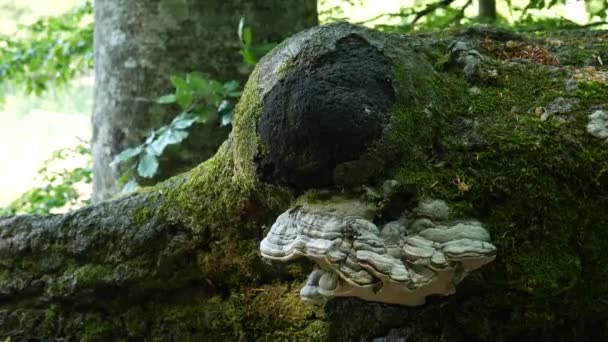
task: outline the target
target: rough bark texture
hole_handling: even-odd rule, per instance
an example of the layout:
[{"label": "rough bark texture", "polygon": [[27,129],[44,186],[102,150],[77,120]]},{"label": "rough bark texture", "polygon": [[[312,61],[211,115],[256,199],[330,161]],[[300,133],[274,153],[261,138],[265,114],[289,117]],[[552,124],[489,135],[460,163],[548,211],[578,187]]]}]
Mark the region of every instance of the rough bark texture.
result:
[{"label": "rough bark texture", "polygon": [[[320,187],[332,184],[333,170],[340,163],[356,159],[375,140],[381,135],[383,127],[388,123],[394,99],[390,61],[376,48],[357,36],[350,36],[337,42],[336,49],[320,58],[316,58],[317,52],[316,47],[304,52],[311,58],[302,57],[295,61],[285,79],[269,92],[257,129],[264,143],[271,147],[268,154],[259,159],[261,178],[300,188]],[[339,132],[335,132],[335,127],[340,127]]]},{"label": "rough bark texture", "polygon": [[[596,56],[608,61],[606,32],[554,32],[549,38],[539,34],[532,39],[509,33],[476,29],[416,37],[379,33],[345,24],[325,26],[300,33],[282,44],[261,62],[251,77],[237,110],[233,133],[212,159],[153,188],[65,215],[0,218],[0,335],[12,340],[153,341],[600,341],[608,338],[608,142],[588,133],[589,114],[606,109],[608,86]],[[298,291],[313,265],[305,261],[287,265],[262,263],[257,245],[275,218],[296,201],[315,201],[329,193],[345,194],[359,186],[382,184],[385,179],[395,179],[406,198],[447,200],[457,217],[476,217],[488,227],[499,253],[495,261],[458,284],[456,295],[444,298],[430,298],[422,308],[369,303],[354,299],[337,299],[319,307],[300,301]],[[332,97],[339,103],[350,88],[365,102],[367,95],[385,97],[369,103],[380,120],[381,134],[365,135],[365,150],[352,160],[328,160],[314,152],[310,157],[313,165],[322,165],[322,174],[331,174],[323,190],[315,185],[286,185],[285,178],[264,178],[266,161],[273,160],[276,169],[304,164],[283,164],[285,158],[272,158],[277,148],[296,148],[263,136],[269,101],[307,67],[312,71],[344,67],[352,53],[341,48],[355,41],[354,56],[366,49],[380,60],[355,63],[364,75],[385,63],[391,64],[388,77],[393,91],[361,91],[362,83],[334,81],[344,92],[327,92],[328,99],[283,106],[285,117],[304,123],[336,114],[327,109]],[[299,131],[308,125],[277,125],[277,134],[315,137]],[[337,112],[343,121],[361,118],[362,107],[346,106]],[[390,102],[390,118],[383,120],[384,107],[371,104]],[[342,125],[325,127],[327,134],[342,134]],[[300,101],[294,93],[284,101]],[[316,83],[332,78],[310,77]],[[376,87],[375,76],[365,82]]]},{"label": "rough bark texture", "polygon": [[494,22],[496,19],[496,1],[494,0],[479,0],[478,9],[478,17],[482,20],[484,20],[488,22]]},{"label": "rough bark texture", "polygon": [[[237,33],[239,19],[244,16],[247,25],[252,28],[255,44],[278,42],[290,35],[303,29],[317,25],[316,0],[296,1],[262,0],[231,0],[195,1],[156,0],[152,1],[95,1],[95,100],[93,116],[93,143],[94,173],[93,198],[94,202],[109,198],[117,192],[117,181],[122,171],[109,165],[115,155],[126,148],[140,144],[150,131],[167,123],[178,113],[178,109],[157,104],[155,99],[171,90],[169,76],[194,71],[203,72],[220,81],[237,80],[244,81],[249,71],[243,65]],[[180,148],[165,153],[157,180],[161,180],[189,169],[213,155],[228,134],[230,127],[222,127],[215,121],[195,126],[190,137]]]}]

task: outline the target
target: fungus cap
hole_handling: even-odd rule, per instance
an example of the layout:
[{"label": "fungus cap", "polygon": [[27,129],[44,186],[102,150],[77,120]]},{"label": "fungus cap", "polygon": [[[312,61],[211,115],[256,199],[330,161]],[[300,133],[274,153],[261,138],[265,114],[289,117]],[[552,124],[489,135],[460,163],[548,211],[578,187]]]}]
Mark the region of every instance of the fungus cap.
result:
[{"label": "fungus cap", "polygon": [[449,208],[445,202],[437,200],[421,202],[410,218],[386,223],[380,227],[373,223],[373,210],[357,199],[335,198],[325,203],[312,205],[300,205],[288,210],[279,216],[260,245],[262,257],[273,260],[287,261],[300,257],[305,257],[315,262],[315,266],[300,294],[305,301],[321,302],[335,297],[354,296],[364,300],[405,305],[422,305],[428,295],[449,295],[455,293],[455,285],[470,272],[492,261],[496,254],[496,247],[491,243],[489,234],[477,220],[447,222]]}]

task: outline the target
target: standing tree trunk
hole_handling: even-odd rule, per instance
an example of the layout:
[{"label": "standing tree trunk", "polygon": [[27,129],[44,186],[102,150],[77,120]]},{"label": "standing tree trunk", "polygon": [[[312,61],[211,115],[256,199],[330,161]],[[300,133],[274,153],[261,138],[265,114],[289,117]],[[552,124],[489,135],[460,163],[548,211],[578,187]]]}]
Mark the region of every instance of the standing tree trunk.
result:
[{"label": "standing tree trunk", "polygon": [[497,17],[496,10],[496,0],[479,0],[478,15],[479,19],[486,22],[495,22]]},{"label": "standing tree trunk", "polygon": [[[452,35],[443,32],[416,37],[377,32],[344,23],[308,29],[281,44],[261,61],[251,75],[237,108],[233,131],[216,155],[193,169],[151,188],[62,215],[29,215],[0,218],[0,337],[12,341],[447,341],[605,341],[608,337],[608,170],[608,88],[606,75],[588,65],[586,58],[599,52],[608,61],[608,52],[601,50],[606,32],[566,32],[528,36],[476,28]],[[311,207],[367,221],[369,227],[410,222],[412,229],[427,228],[440,212],[462,225],[474,218],[486,227],[498,252],[494,261],[464,278],[451,297],[427,297],[425,306],[407,307],[340,297],[319,306],[301,301],[298,293],[313,266],[311,262],[262,262],[259,243],[282,212],[292,214]],[[353,246],[375,244],[365,252],[386,253],[387,247],[347,222],[337,230],[316,235],[312,242],[340,235]],[[429,209],[420,213],[427,217],[411,220],[417,204],[428,199],[444,200],[452,211]],[[306,228],[336,222],[333,219],[301,223]],[[337,248],[317,260],[333,260],[343,252]],[[351,263],[366,261],[365,253],[355,254]],[[384,230],[389,239],[405,232]],[[427,270],[422,257],[411,263]],[[444,237],[445,226],[431,235]],[[378,270],[392,269],[381,264],[372,266]],[[373,286],[373,291],[382,294],[385,288]],[[390,253],[400,253],[398,246],[392,245]],[[581,36],[588,44],[580,48]],[[399,295],[408,296],[406,286]]]},{"label": "standing tree trunk", "polygon": [[[93,201],[97,202],[110,197],[117,192],[117,181],[121,173],[120,167],[109,167],[110,163],[116,154],[128,147],[140,144],[145,136],[153,129],[167,123],[176,112],[154,102],[158,97],[170,91],[169,75],[196,71],[207,73],[213,78],[222,81],[233,80],[245,80],[249,70],[244,70],[237,33],[238,24],[241,17],[245,18],[246,24],[252,28],[255,44],[281,41],[287,36],[303,29],[317,25],[316,0],[294,1],[270,0],[234,0],[186,1],[166,0],[144,1],[99,1],[95,2],[95,84],[92,149],[94,161]],[[218,122],[211,122],[204,125],[198,125],[184,145],[162,165],[157,179],[163,179],[190,168],[211,156],[228,134],[229,127],[220,128]]]}]

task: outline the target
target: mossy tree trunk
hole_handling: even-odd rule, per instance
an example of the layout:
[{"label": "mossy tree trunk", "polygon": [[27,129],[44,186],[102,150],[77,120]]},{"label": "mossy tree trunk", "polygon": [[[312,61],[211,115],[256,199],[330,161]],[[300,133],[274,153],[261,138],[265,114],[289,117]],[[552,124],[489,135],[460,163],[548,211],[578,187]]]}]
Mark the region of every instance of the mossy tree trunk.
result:
[{"label": "mossy tree trunk", "polygon": [[[279,42],[295,32],[318,25],[316,0],[294,1],[264,0],[227,0],[195,1],[156,0],[152,1],[95,1],[95,84],[92,149],[94,164],[93,202],[111,198],[119,189],[117,182],[125,168],[120,166],[109,167],[114,157],[124,149],[141,144],[152,130],[167,124],[179,112],[177,107],[156,104],[156,98],[173,90],[169,80],[171,75],[182,75],[188,72],[202,72],[221,82],[232,80],[245,81],[249,72],[239,52],[240,44],[237,33],[240,17],[244,18],[246,25],[252,28],[254,45]],[[162,158],[160,170],[154,181],[162,180],[189,169],[213,155],[229,133],[230,126],[221,127],[217,119],[194,126],[188,139],[177,149],[169,149]]]},{"label": "mossy tree trunk", "polygon": [[[239,104],[233,132],[214,157],[193,169],[143,191],[63,215],[0,218],[0,336],[16,340],[129,340],[188,341],[319,340],[344,341],[398,338],[415,341],[605,340],[608,336],[608,183],[608,123],[597,119],[608,103],[606,74],[598,59],[608,60],[606,32],[557,32],[526,37],[507,32],[478,29],[413,37],[380,33],[342,23],[307,30],[280,45],[256,67]],[[300,301],[298,292],[312,266],[306,261],[285,265],[262,262],[257,246],[274,219],[297,200],[312,200],[315,196],[378,184],[394,178],[414,200],[431,197],[448,201],[456,217],[474,217],[486,225],[499,252],[496,260],[460,283],[454,296],[428,299],[426,305],[414,308],[344,299],[332,300],[322,307]]]}]

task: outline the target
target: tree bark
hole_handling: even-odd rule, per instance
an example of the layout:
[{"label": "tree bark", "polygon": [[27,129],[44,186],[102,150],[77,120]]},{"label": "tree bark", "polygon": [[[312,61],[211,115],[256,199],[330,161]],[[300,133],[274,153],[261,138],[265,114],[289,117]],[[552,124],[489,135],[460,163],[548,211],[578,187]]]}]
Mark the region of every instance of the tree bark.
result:
[{"label": "tree bark", "polygon": [[[139,145],[152,130],[166,124],[178,113],[177,109],[157,104],[155,99],[171,90],[169,76],[196,71],[206,73],[214,79],[224,82],[231,80],[245,81],[248,73],[239,54],[240,44],[236,34],[241,16],[252,29],[255,44],[278,42],[297,31],[317,25],[316,0],[308,0],[299,2],[270,0],[188,1],[157,0],[153,1],[95,1],[95,84],[92,149],[94,164],[93,202],[108,199],[117,192],[117,182],[125,168],[108,166],[116,154],[127,148]],[[189,169],[213,155],[228,134],[231,127],[221,127],[216,119],[206,124],[195,126],[190,136],[179,150],[165,153],[156,182]]]},{"label": "tree bark", "polygon": [[491,22],[495,22],[496,20],[496,1],[494,0],[479,0],[478,12],[478,16],[482,21]]},{"label": "tree bark", "polygon": [[[608,189],[607,123],[600,120],[608,99],[605,73],[591,66],[607,32],[563,32],[527,37],[507,32],[475,28],[450,35],[444,33],[412,37],[377,32],[346,24],[333,24],[304,31],[281,44],[260,62],[251,76],[237,109],[233,132],[215,156],[195,168],[143,191],[63,215],[0,218],[0,336],[15,340],[156,340],[160,341],[237,340],[376,341],[403,340],[424,341],[605,340],[608,336],[608,254]],[[297,202],[348,194],[383,183],[388,178],[396,181],[398,192],[408,200],[381,204],[404,211],[423,198],[440,198],[450,205],[454,218],[475,217],[487,227],[498,250],[497,259],[460,283],[454,296],[427,299],[425,306],[409,307],[366,302],[354,299],[335,299],[320,307],[299,300],[298,291],[312,267],[311,263],[271,264],[261,261],[257,245],[278,215]],[[582,50],[576,42],[583,35],[588,43]]]}]

